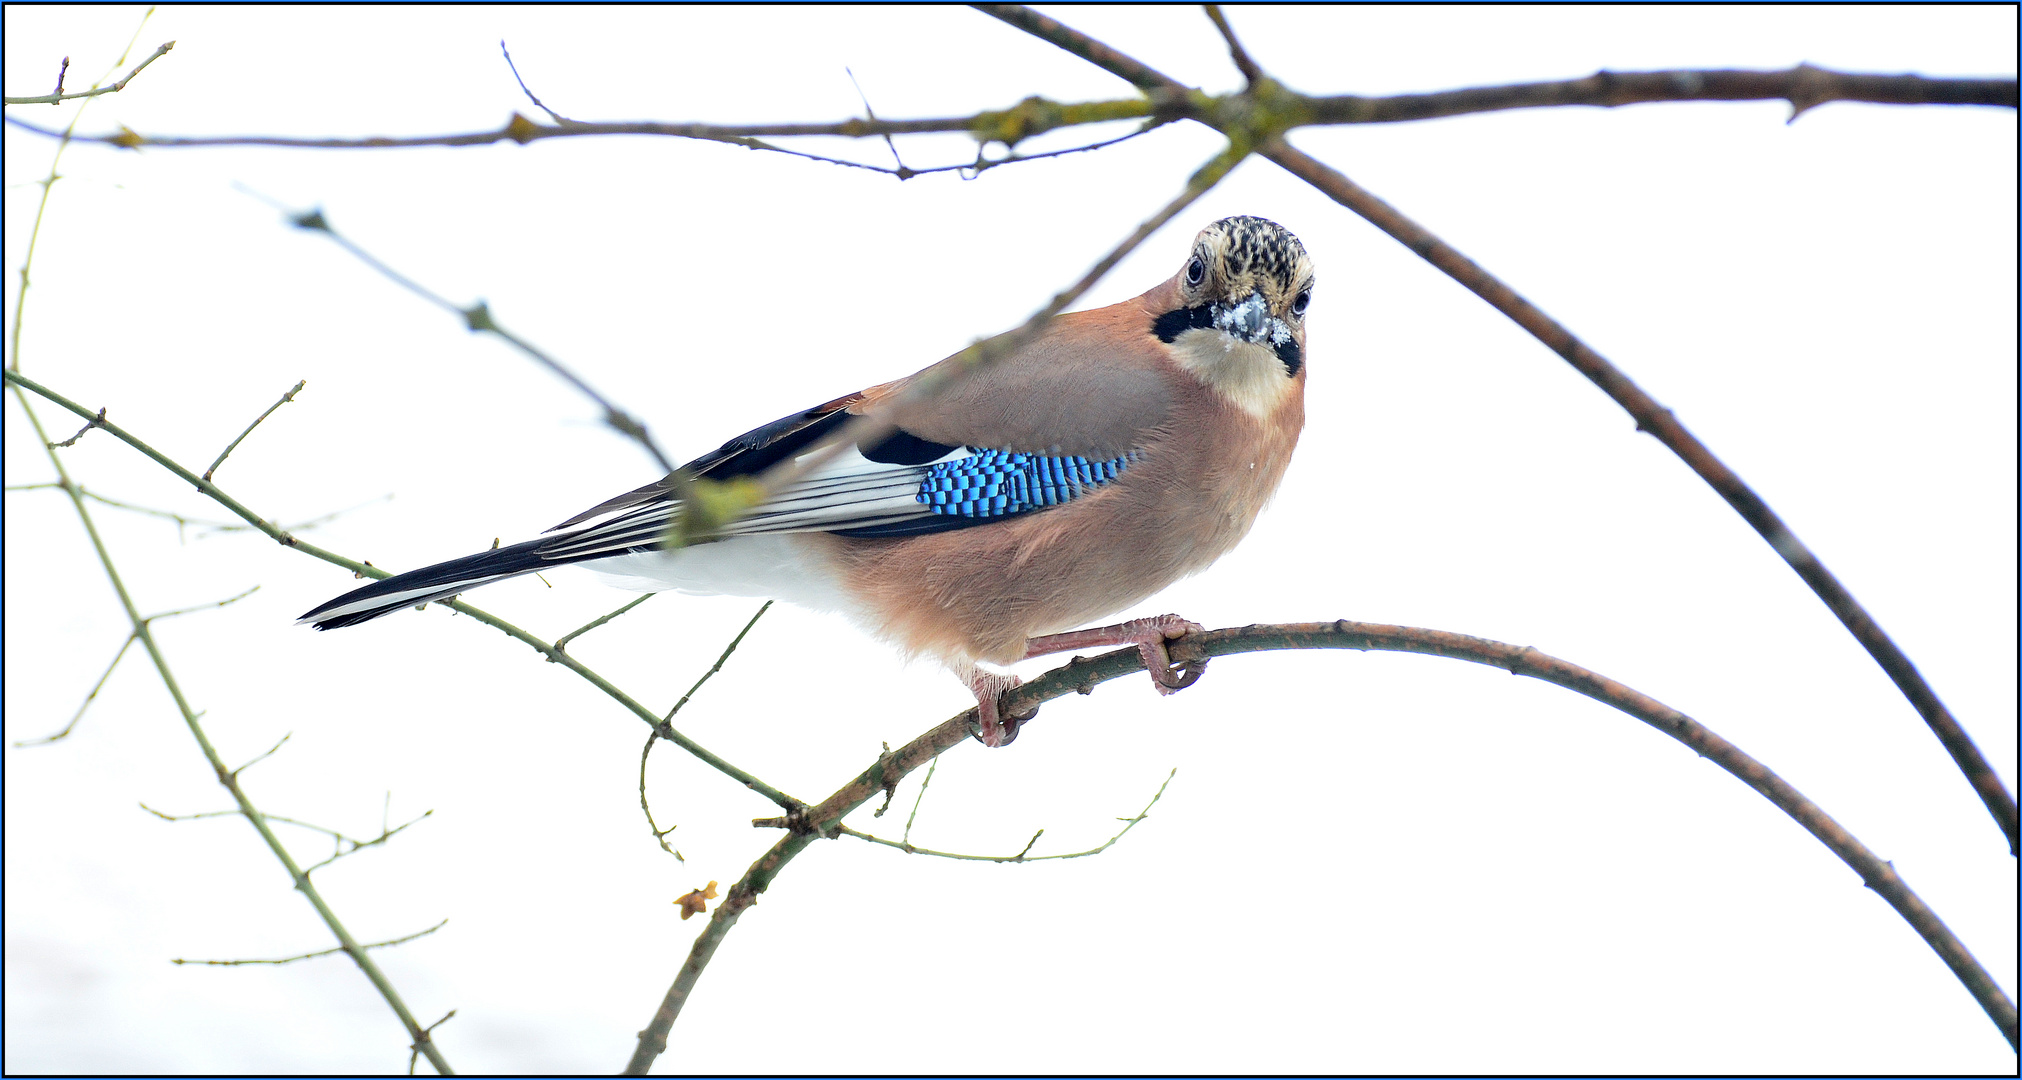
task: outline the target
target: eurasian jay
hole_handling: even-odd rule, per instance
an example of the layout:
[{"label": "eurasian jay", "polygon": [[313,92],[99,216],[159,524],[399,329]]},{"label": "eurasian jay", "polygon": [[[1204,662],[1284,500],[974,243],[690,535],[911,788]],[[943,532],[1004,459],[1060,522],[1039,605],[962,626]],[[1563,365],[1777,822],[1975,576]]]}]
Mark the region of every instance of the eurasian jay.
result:
[{"label": "eurasian jay", "polygon": [[1063,634],[1137,603],[1210,564],[1240,541],[1280,483],[1304,423],[1305,317],[1315,278],[1302,242],[1271,220],[1238,215],[1203,228],[1179,273],[1133,300],[1055,317],[1033,341],[942,392],[917,401],[903,391],[935,368],[831,401],[748,432],[683,467],[688,476],[717,480],[751,476],[807,452],[855,416],[883,419],[896,429],[828,459],[700,542],[669,550],[665,542],[681,509],[675,475],[594,506],[535,539],[383,579],[326,602],[299,619],[320,629],[341,627],[560,564],[582,563],[622,588],[765,596],[844,615],[910,654],[937,657],[966,681],[978,701],[981,741],[992,747],[1010,742],[1024,718],[1000,718],[997,697],[1019,679],[978,667],[1078,648],[1136,644],[1161,694],[1189,685],[1200,667],[1173,671],[1164,642],[1200,627],[1171,615]]}]

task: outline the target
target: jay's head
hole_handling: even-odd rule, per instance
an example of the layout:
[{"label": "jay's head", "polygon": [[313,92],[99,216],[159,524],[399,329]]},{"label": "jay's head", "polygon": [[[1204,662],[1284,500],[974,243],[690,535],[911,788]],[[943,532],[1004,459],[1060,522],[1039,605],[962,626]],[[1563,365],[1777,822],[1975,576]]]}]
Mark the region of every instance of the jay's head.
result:
[{"label": "jay's head", "polygon": [[1305,319],[1314,283],[1313,263],[1299,238],[1274,222],[1254,216],[1236,216],[1209,224],[1196,238],[1190,256],[1167,288],[1155,294],[1173,298],[1171,309],[1156,313],[1152,332],[1171,346],[1179,364],[1253,412],[1265,411],[1303,372],[1305,360]]}]

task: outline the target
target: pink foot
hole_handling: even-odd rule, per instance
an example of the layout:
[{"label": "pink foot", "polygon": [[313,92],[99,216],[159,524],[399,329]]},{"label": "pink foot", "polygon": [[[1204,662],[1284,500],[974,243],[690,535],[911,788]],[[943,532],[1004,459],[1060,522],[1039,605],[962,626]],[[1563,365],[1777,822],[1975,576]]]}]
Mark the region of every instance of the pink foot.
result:
[{"label": "pink foot", "polygon": [[1172,614],[1168,614],[1107,626],[1029,639],[1025,658],[1078,649],[1130,644],[1137,647],[1159,693],[1165,695],[1192,686],[1205,670],[1208,660],[1187,661],[1175,672],[1165,642],[1205,628],[1200,625]]},{"label": "pink foot", "polygon": [[1015,675],[994,673],[976,669],[967,677],[968,686],[976,698],[981,730],[976,736],[986,746],[995,748],[1007,745],[1015,740],[1020,726],[1037,714],[1036,708],[1022,715],[1005,718],[999,716],[998,699],[1001,694],[1022,684],[1022,679]]}]

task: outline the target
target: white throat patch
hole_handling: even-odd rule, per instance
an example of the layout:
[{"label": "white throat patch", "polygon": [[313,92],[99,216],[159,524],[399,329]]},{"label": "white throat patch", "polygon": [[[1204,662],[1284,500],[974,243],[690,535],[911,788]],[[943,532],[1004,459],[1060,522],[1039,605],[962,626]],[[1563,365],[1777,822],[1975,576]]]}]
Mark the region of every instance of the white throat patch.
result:
[{"label": "white throat patch", "polygon": [[1294,380],[1286,374],[1284,364],[1272,348],[1234,338],[1218,330],[1195,328],[1180,333],[1171,345],[1174,358],[1181,367],[1259,421],[1268,418],[1293,390]]}]

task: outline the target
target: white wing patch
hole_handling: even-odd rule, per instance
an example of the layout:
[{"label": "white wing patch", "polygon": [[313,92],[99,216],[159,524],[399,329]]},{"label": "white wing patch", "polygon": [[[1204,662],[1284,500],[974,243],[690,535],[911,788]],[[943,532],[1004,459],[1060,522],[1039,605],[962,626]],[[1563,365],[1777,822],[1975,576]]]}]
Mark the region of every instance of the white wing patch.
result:
[{"label": "white wing patch", "polygon": [[[874,526],[930,516],[932,512],[916,498],[922,481],[933,465],[967,456],[971,452],[959,447],[936,461],[915,465],[899,465],[869,461],[853,446],[780,491],[744,517],[726,526],[715,538],[803,532],[825,532]],[[578,559],[602,553],[618,554],[633,548],[652,546],[669,530],[679,512],[679,505],[663,499],[611,512],[538,550],[547,559]]]}]

